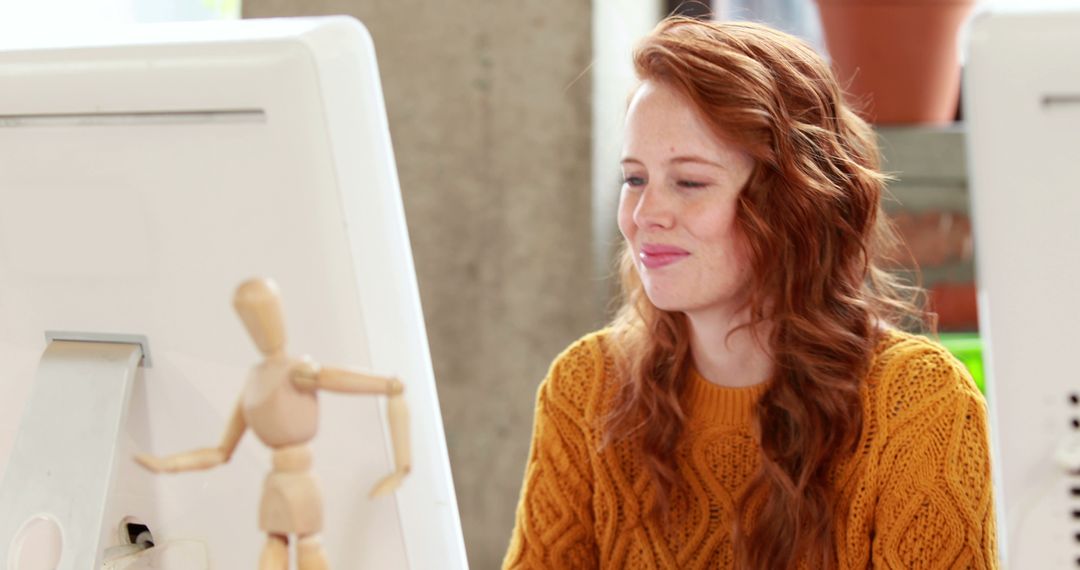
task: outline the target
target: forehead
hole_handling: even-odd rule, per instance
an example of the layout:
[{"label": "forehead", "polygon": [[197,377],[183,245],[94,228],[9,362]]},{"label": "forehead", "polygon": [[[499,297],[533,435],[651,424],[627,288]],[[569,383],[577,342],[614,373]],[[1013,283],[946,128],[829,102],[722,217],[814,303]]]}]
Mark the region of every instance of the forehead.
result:
[{"label": "forehead", "polygon": [[628,107],[625,124],[624,155],[635,155],[643,153],[666,155],[687,152],[706,153],[718,158],[738,150],[732,145],[717,135],[695,106],[684,96],[676,90],[661,83],[646,81],[637,88]]}]

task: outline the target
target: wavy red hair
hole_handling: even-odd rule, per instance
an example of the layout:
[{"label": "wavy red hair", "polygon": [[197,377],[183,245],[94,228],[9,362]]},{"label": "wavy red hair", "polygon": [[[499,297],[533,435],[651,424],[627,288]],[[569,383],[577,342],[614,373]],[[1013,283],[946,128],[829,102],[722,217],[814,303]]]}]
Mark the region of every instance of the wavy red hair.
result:
[{"label": "wavy red hair", "polygon": [[[686,96],[720,135],[737,144],[755,160],[754,171],[739,197],[736,219],[748,247],[752,273],[748,306],[752,327],[768,322],[767,346],[773,358],[774,380],[754,411],[761,444],[761,466],[740,498],[733,535],[739,567],[778,569],[793,567],[800,559],[814,568],[835,568],[833,496],[829,473],[856,445],[863,425],[859,391],[882,326],[922,327],[924,314],[918,309],[919,292],[879,268],[898,240],[880,205],[887,177],[880,171],[875,133],[851,110],[827,64],[810,47],[794,37],[759,24],[706,22],[677,17],[665,20],[640,43],[633,58],[638,78],[670,86]],[[620,265],[624,301],[613,322],[622,385],[605,425],[605,443],[638,434],[657,495],[655,517],[667,513],[672,490],[681,483],[673,452],[682,432],[683,412],[679,402],[692,365],[686,316],[659,310],[648,301],[628,250],[624,250]]]}]

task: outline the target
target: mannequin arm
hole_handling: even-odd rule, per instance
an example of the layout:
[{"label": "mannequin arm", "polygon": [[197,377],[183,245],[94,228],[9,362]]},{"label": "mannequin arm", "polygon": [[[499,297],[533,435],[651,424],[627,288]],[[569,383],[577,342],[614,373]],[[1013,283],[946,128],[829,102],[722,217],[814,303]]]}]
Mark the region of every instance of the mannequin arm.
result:
[{"label": "mannequin arm", "polygon": [[342,369],[321,367],[308,361],[297,366],[293,371],[293,379],[298,388],[309,390],[319,389],[339,392],[369,394],[382,394],[390,396],[400,395],[404,389],[403,385],[396,379],[365,374]]},{"label": "mannequin arm", "polygon": [[341,369],[323,368],[311,362],[304,362],[293,369],[293,380],[299,389],[310,390],[322,389],[339,392],[370,394],[384,394],[389,396],[387,411],[390,433],[394,451],[395,471],[378,482],[369,494],[373,497],[384,495],[394,491],[401,483],[411,469],[411,446],[409,428],[409,415],[403,394],[404,388],[402,383],[396,379],[363,374]]},{"label": "mannequin arm", "polygon": [[240,404],[238,402],[221,443],[218,447],[201,449],[160,458],[145,454],[137,454],[135,458],[137,462],[147,469],[157,473],[165,472],[170,473],[184,471],[208,469],[226,462],[230,459],[247,427]]},{"label": "mannequin arm", "polygon": [[408,411],[402,394],[399,393],[390,397],[388,403],[388,418],[392,443],[394,448],[395,471],[384,478],[374,486],[369,496],[374,497],[388,494],[399,487],[404,478],[411,470],[411,448]]}]

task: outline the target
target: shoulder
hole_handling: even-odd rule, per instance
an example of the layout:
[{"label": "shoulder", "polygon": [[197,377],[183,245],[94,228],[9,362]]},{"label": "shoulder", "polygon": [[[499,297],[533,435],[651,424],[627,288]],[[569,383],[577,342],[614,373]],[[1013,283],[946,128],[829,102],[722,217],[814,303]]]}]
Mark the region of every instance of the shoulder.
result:
[{"label": "shoulder", "polygon": [[949,351],[930,338],[891,329],[880,340],[872,361],[868,384],[876,396],[874,400],[874,414],[884,424],[897,426],[912,418],[950,409],[966,408],[972,405],[985,405],[984,399],[967,370]]},{"label": "shoulder", "polygon": [[996,568],[995,533],[989,428],[985,402],[963,365],[933,339],[891,331],[881,343],[874,367],[880,393],[871,422],[877,419],[878,451],[871,451],[874,483],[877,490],[872,526],[874,567],[885,566],[892,568],[945,567],[947,560],[973,568]]},{"label": "shoulder", "polygon": [[592,412],[598,393],[604,390],[613,364],[610,348],[612,338],[611,329],[602,329],[585,335],[573,342],[554,359],[546,377],[540,387],[539,397],[548,399],[575,408],[581,415]]},{"label": "shoulder", "polygon": [[560,375],[579,376],[583,375],[587,376],[595,374],[598,368],[603,367],[605,356],[605,351],[604,347],[610,336],[610,329],[602,329],[587,334],[576,340],[561,352],[553,361],[549,373],[556,373]]}]

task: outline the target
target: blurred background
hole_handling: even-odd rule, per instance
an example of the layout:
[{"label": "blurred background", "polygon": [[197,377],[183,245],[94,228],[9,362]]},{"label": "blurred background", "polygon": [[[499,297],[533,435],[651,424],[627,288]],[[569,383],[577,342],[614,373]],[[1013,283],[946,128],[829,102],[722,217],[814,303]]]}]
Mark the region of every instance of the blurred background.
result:
[{"label": "blurred background", "polygon": [[[717,0],[689,3],[665,0],[424,1],[420,0],[122,0],[0,0],[0,28],[35,34],[62,34],[65,27],[107,23],[352,14],[371,31],[377,51],[471,568],[497,569],[507,546],[529,445],[535,392],[552,359],[573,340],[603,325],[614,306],[613,255],[618,242],[614,216],[620,182],[619,161],[623,109],[634,83],[629,57],[634,43],[668,13],[766,22],[802,37],[832,58],[839,74],[880,134],[886,170],[895,175],[887,205],[919,267],[945,341],[980,379],[981,371],[962,113],[957,107],[960,66],[956,54],[964,20],[979,7],[973,1],[849,0],[837,10],[837,0]],[[934,43],[945,51],[901,62],[888,59]],[[875,69],[886,69],[893,85],[863,85]],[[895,109],[890,99],[927,101],[927,109]],[[915,9],[936,4],[949,8],[944,17]],[[928,85],[927,92],[895,96],[903,88]],[[841,49],[869,56],[869,61],[854,61]],[[881,5],[894,5],[901,15],[880,13]],[[922,79],[933,67],[943,78]],[[904,64],[913,68],[910,76],[897,72]],[[910,264],[895,268],[912,276]]]}]

